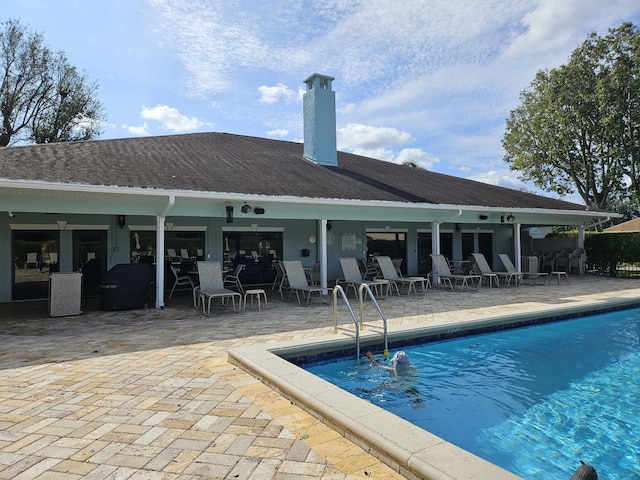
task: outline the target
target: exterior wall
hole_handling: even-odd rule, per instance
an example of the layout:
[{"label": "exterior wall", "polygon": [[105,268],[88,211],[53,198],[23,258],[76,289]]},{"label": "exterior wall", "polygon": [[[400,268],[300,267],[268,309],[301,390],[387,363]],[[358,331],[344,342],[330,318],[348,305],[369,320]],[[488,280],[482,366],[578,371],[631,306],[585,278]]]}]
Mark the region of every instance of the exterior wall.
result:
[{"label": "exterior wall", "polygon": [[[117,215],[98,215],[62,214],[54,215],[21,213],[12,218],[7,215],[0,215],[0,302],[11,301],[13,259],[12,254],[12,230],[37,229],[57,230],[59,234],[59,271],[64,272],[73,272],[73,234],[75,230],[106,230],[107,246],[107,268],[131,261],[131,232],[137,230],[156,231],[156,216],[127,215],[125,227],[119,228]],[[207,260],[222,262],[224,254],[223,241],[224,230],[243,229],[247,232],[257,228],[264,231],[277,230],[283,231],[283,258],[287,260],[299,260],[307,267],[320,260],[321,249],[319,228],[321,224],[318,220],[311,220],[266,218],[253,215],[235,215],[232,223],[226,223],[225,217],[167,217],[165,224],[166,230],[183,231],[196,230],[205,232],[205,251]],[[327,246],[327,279],[333,281],[342,275],[339,257],[367,258],[367,229],[374,229],[405,232],[406,242],[406,272],[410,275],[418,274],[417,243],[418,230],[431,230],[431,223],[423,223],[379,221],[334,220],[328,236],[333,236],[333,243]],[[491,232],[494,238],[494,269],[501,266],[496,254],[505,252],[513,256],[513,225],[472,225],[464,225],[464,231]],[[461,252],[461,232],[455,231],[455,223],[441,225],[443,230],[454,231],[454,252]],[[309,249],[309,257],[303,256],[303,249]]]}]

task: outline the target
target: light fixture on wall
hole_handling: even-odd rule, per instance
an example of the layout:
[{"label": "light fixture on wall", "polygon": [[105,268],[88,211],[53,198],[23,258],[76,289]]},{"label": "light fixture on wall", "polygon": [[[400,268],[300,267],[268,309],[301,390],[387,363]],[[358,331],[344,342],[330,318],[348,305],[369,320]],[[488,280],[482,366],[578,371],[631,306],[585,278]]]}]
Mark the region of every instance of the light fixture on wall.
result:
[{"label": "light fixture on wall", "polygon": [[332,222],[331,220],[327,220],[326,227],[326,229],[330,231],[332,228]]},{"label": "light fixture on wall", "polygon": [[479,215],[479,219],[482,220],[487,220],[488,218],[488,216],[486,215]]},{"label": "light fixture on wall", "polygon": [[9,213],[8,211],[8,215],[10,218],[14,218],[15,217],[15,213],[10,211]]},{"label": "light fixture on wall", "polygon": [[515,219],[515,218],[512,214],[508,214],[506,218],[507,222],[512,223]]},{"label": "light fixture on wall", "polygon": [[241,212],[245,214],[248,213],[250,213],[252,209],[250,205],[246,204],[244,204],[241,208]]},{"label": "light fixture on wall", "polygon": [[260,215],[265,213],[265,212],[264,208],[256,207],[255,209],[254,207],[254,212],[256,215]]},{"label": "light fixture on wall", "polygon": [[506,216],[502,215],[500,217],[500,222],[503,223],[504,223],[505,219],[505,217]]},{"label": "light fixture on wall", "polygon": [[121,229],[126,225],[126,216],[124,215],[119,215],[118,218],[118,224]]},{"label": "light fixture on wall", "polygon": [[226,222],[229,223],[233,223],[233,213],[234,207],[231,205],[227,205],[226,208]]}]

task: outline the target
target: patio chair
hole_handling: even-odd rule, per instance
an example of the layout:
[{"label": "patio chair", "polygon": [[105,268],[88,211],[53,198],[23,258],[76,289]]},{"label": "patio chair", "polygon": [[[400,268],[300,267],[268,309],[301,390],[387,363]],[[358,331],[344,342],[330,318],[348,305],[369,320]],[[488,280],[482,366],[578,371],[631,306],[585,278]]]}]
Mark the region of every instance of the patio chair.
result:
[{"label": "patio chair", "polygon": [[541,269],[543,272],[548,270],[550,272],[555,270],[555,253],[547,253],[542,256],[541,265]]},{"label": "patio chair", "polygon": [[518,272],[507,254],[498,254],[499,257],[507,271],[510,276],[506,277],[506,286],[510,285],[511,281],[515,279],[516,286],[522,285],[523,281],[523,272]]},{"label": "patio chair", "polygon": [[363,279],[368,280],[374,279],[378,277],[379,273],[378,269],[374,266],[367,263],[365,259],[361,258],[357,259],[358,265],[363,277]]},{"label": "patio chair", "polygon": [[287,288],[288,284],[287,280],[286,273],[283,266],[281,261],[275,261],[274,265],[276,272],[276,276],[272,285],[272,291],[277,287],[283,301],[283,291],[282,293],[283,288]]},{"label": "patio chair", "polygon": [[234,312],[239,313],[235,302],[237,297],[240,305],[243,296],[240,293],[224,288],[221,267],[219,262],[214,262],[198,261],[198,266],[199,286],[194,289],[194,303],[197,296],[197,301],[196,305],[202,304],[203,313],[207,316],[210,312],[211,299],[220,298],[224,306],[226,301],[231,299]]},{"label": "patio chair", "polygon": [[309,280],[312,286],[313,285],[320,285],[321,276],[320,273],[320,264],[319,262],[315,262],[309,271]]},{"label": "patio chair", "polygon": [[413,290],[417,295],[416,283],[420,283],[422,288],[423,295],[426,294],[425,282],[429,282],[429,279],[424,277],[399,277],[393,262],[389,256],[378,256],[376,259],[379,265],[384,279],[389,281],[391,292],[395,286],[398,295],[401,295],[400,290],[400,286],[407,286],[407,295]]},{"label": "patio chair", "polygon": [[440,280],[444,285],[448,284],[452,291],[454,290],[454,285],[460,285],[461,289],[468,288],[473,288],[478,289],[482,282],[482,276],[473,274],[452,274],[445,256],[440,254],[430,254],[432,261],[432,271],[429,275],[434,281],[434,283],[439,283]]},{"label": "patio chair", "polygon": [[586,260],[586,254],[584,248],[575,248],[569,256],[568,274],[575,268],[576,269],[581,276],[584,272],[584,268]]},{"label": "patio chair", "polygon": [[505,283],[510,276],[511,278],[511,274],[504,272],[494,272],[490,267],[486,259],[482,253],[471,253],[474,260],[475,266],[483,277],[484,279],[488,279],[489,283],[489,287],[493,287],[493,283],[495,280],[496,287],[499,287],[499,277],[505,278]]},{"label": "patio chair", "polygon": [[24,267],[25,269],[29,268],[30,265],[33,265],[33,268],[37,268],[38,264],[37,259],[37,252],[29,252],[31,253],[27,253],[26,262],[25,260]]},{"label": "patio chair", "polygon": [[539,258],[536,256],[522,256],[523,262],[523,282],[530,281],[534,285],[538,284],[538,280],[542,279],[542,284],[547,283],[546,282],[549,277],[549,273],[543,272],[539,272]]},{"label": "patio chair", "polygon": [[290,290],[289,298],[293,292],[295,292],[300,305],[300,292],[307,301],[306,304],[308,306],[313,293],[318,293],[321,299],[321,301],[326,289],[320,286],[313,286],[309,285],[304,269],[300,260],[294,261],[284,261],[282,262]]},{"label": "patio chair", "polygon": [[243,269],[244,269],[246,264],[238,263],[232,273],[223,276],[223,285],[226,289],[228,285],[238,289],[240,294],[244,295],[244,289],[240,280],[239,276]]},{"label": "patio chair", "polygon": [[194,285],[192,279],[187,275],[180,275],[179,269],[171,264],[170,267],[174,277],[174,283],[172,288],[170,292],[169,299],[171,299],[174,292],[177,286],[184,286],[189,285],[193,291]]},{"label": "patio chair", "polygon": [[173,248],[168,248],[167,251],[167,259],[171,261],[173,263],[180,263],[181,261],[181,257],[177,254],[175,249]]},{"label": "patio chair", "polygon": [[561,270],[569,273],[569,257],[572,251],[568,248],[563,248],[560,252],[556,253],[555,258],[555,270],[559,271]]},{"label": "patio chair", "polygon": [[339,260],[341,264],[344,279],[337,282],[339,284],[345,284],[348,293],[349,288],[352,288],[356,297],[358,296],[358,290],[361,284],[365,284],[374,288],[382,288],[386,287],[385,297],[390,287],[390,282],[387,280],[367,280],[363,279],[356,258],[352,257],[341,257]]}]

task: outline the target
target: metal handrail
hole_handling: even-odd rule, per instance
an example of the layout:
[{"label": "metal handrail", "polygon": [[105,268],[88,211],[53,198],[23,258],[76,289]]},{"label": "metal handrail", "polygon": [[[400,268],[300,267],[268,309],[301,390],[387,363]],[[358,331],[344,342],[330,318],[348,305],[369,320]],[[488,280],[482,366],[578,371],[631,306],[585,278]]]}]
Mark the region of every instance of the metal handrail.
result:
[{"label": "metal handrail", "polygon": [[[338,329],[353,332],[355,333],[356,341],[356,358],[359,359],[360,357],[360,329],[358,324],[358,320],[348,300],[343,288],[339,285],[336,285],[333,289],[333,301],[334,323],[334,333],[337,333]],[[354,329],[337,325],[337,295],[339,291],[354,321],[355,327]]]},{"label": "metal handrail", "polygon": [[375,328],[380,328],[378,325],[364,322],[364,298],[363,291],[366,290],[374,304],[380,315],[383,322],[383,333],[384,349],[385,355],[388,354],[388,334],[387,319],[379,305],[369,285],[365,283],[361,283],[359,287],[358,291],[360,311],[360,328],[363,329],[365,325]]}]

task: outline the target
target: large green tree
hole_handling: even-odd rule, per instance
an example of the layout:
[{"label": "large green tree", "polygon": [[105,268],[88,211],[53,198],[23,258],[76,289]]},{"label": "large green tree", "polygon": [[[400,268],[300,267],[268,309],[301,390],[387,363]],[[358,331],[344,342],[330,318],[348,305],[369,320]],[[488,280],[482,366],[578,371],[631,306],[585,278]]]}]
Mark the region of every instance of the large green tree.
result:
[{"label": "large green tree", "polygon": [[0,25],[0,146],[6,146],[21,142],[46,143],[92,139],[98,136],[104,119],[102,104],[96,97],[98,87],[95,82],[89,82],[86,75],[78,72],[76,68],[70,65],[64,53],[51,51],[44,43],[42,35],[28,30],[18,20],[10,20]]},{"label": "large green tree", "polygon": [[521,105],[510,113],[503,142],[506,153],[505,160],[513,170],[521,172],[521,179],[532,181],[539,188],[562,195],[577,192],[588,206],[597,209],[612,210],[640,193],[639,165],[640,155],[640,33],[632,23],[624,23],[619,28],[610,30],[607,36],[601,37],[593,33],[572,54],[567,64],[551,70],[539,71],[531,84],[520,96]]}]

